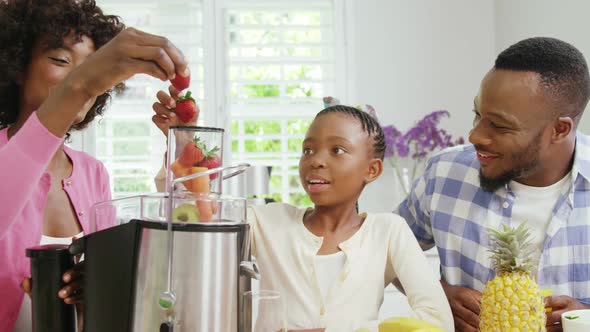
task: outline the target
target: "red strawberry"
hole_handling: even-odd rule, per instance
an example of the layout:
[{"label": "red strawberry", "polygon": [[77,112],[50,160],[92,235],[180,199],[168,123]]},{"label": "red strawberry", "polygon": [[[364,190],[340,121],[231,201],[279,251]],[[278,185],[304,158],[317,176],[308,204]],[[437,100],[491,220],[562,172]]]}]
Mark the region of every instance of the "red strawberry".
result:
[{"label": "red strawberry", "polygon": [[[211,150],[207,152],[204,159],[198,163],[199,168],[200,167],[206,167],[209,169],[220,167],[221,165],[220,157],[215,152],[219,151],[219,147],[216,147]],[[211,180],[213,180],[217,177],[219,173],[214,173],[209,175]]]},{"label": "red strawberry", "polygon": [[200,141],[198,137],[192,140],[194,141],[189,142],[184,146],[182,151],[178,159],[179,163],[188,167],[192,167],[203,160],[205,158],[205,154],[203,153],[204,145]]},{"label": "red strawberry", "polygon": [[195,100],[191,97],[191,93],[189,90],[184,96],[177,99],[176,103],[176,107],[175,111],[180,120],[184,123],[187,123],[194,119],[198,112],[198,108],[197,108]]},{"label": "red strawberry", "polygon": [[179,91],[181,91],[189,87],[190,83],[190,73],[187,77],[183,77],[178,73],[176,73],[174,79],[170,80],[171,84]]}]

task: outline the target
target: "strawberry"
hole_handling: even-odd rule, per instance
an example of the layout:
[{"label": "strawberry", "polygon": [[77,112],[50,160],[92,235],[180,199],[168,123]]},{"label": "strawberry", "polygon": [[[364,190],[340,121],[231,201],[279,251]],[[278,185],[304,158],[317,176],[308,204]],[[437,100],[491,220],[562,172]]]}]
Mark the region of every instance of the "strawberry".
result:
[{"label": "strawberry", "polygon": [[192,167],[201,162],[205,158],[205,154],[203,152],[205,149],[204,145],[200,142],[199,138],[194,138],[193,141],[187,143],[183,148],[182,152],[178,158],[178,162],[183,165],[188,167]]},{"label": "strawberry", "polygon": [[[220,167],[221,165],[220,157],[215,152],[219,151],[219,147],[216,147],[211,150],[207,152],[204,159],[198,163],[198,166],[203,167],[205,167],[209,169]],[[210,179],[213,180],[217,177],[219,173],[214,173],[209,175]]]},{"label": "strawberry", "polygon": [[184,123],[187,123],[194,119],[198,112],[198,108],[197,108],[195,100],[191,97],[191,93],[189,90],[184,96],[177,99],[176,103],[176,107],[175,111],[180,120]]},{"label": "strawberry", "polygon": [[181,91],[189,87],[190,83],[190,73],[187,77],[183,77],[178,73],[176,73],[175,78],[171,80],[170,81],[173,86],[179,91]]}]

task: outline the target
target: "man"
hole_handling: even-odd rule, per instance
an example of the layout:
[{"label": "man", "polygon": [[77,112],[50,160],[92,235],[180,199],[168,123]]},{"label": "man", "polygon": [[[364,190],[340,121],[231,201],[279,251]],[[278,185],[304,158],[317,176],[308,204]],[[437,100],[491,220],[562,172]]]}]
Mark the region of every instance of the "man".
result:
[{"label": "man", "polygon": [[485,75],[474,101],[474,126],[469,135],[470,145],[454,147],[431,158],[423,176],[415,182],[409,196],[400,205],[397,212],[406,219],[424,250],[437,246],[441,262],[441,281],[452,308],[457,331],[477,331],[479,323],[479,302],[485,283],[495,276],[490,262],[489,243],[486,227],[498,228],[503,224],[514,227],[526,221],[531,231],[539,262],[536,281],[543,287],[551,287],[553,294],[545,303],[553,309],[547,316],[548,331],[560,331],[560,314],[568,310],[590,307],[590,140],[576,130],[590,95],[590,78],[585,58],[575,47],[557,39],[547,38],[530,38],[514,44],[499,55],[493,68]]}]

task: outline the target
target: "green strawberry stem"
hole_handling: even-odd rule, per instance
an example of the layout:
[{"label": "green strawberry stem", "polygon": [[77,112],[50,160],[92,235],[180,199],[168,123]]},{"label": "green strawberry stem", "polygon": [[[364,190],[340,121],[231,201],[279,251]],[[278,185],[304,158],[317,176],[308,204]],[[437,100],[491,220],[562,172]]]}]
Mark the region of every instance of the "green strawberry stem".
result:
[{"label": "green strawberry stem", "polygon": [[183,102],[187,100],[191,100],[196,103],[195,99],[193,97],[192,99],[192,94],[190,90],[188,90],[184,96],[182,96],[175,101],[178,103]]}]

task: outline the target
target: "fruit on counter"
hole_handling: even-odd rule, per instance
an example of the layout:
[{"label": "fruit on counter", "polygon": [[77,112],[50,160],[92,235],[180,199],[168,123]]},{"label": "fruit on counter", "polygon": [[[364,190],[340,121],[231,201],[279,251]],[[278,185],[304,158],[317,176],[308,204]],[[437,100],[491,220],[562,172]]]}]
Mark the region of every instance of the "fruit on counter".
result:
[{"label": "fruit on counter", "polygon": [[179,91],[181,91],[189,87],[190,85],[190,73],[188,76],[184,77],[182,76],[178,73],[176,73],[174,79],[170,80],[171,84]]},{"label": "fruit on counter", "polygon": [[530,232],[524,222],[516,228],[511,228],[503,224],[500,230],[489,229],[493,267],[495,271],[495,277],[486,284],[481,298],[480,321],[479,330],[483,332],[492,331],[545,331],[546,315],[541,290],[533,278],[537,265],[534,255],[534,248],[529,244]]},{"label": "fruit on counter", "polygon": [[176,105],[175,112],[179,119],[184,123],[188,123],[196,117],[198,112],[198,109],[196,105],[196,101],[191,97],[191,91],[187,91],[185,95],[176,100]]},{"label": "fruit on counter", "polygon": [[[221,162],[220,158],[217,154],[218,150],[219,152],[219,147],[216,147],[211,150],[206,152],[206,154],[203,160],[198,163],[197,165],[201,167],[205,167],[209,169],[216,168],[221,166]],[[217,177],[219,173],[214,173],[209,175],[210,179],[213,180]]]},{"label": "fruit on counter", "polygon": [[188,204],[182,204],[174,209],[172,216],[173,222],[200,222],[200,215],[199,210],[196,205]]},{"label": "fruit on counter", "polygon": [[178,158],[178,162],[185,166],[190,167],[195,166],[205,158],[204,150],[206,150],[205,146],[197,136],[193,140],[185,144],[181,153]]},{"label": "fruit on counter", "polygon": [[432,324],[419,319],[407,317],[395,317],[382,321],[379,325],[379,332],[444,332],[444,330]]}]

